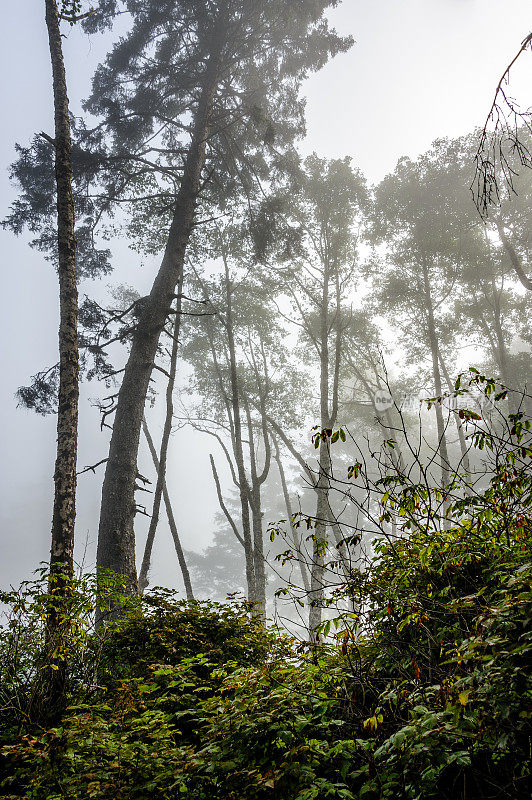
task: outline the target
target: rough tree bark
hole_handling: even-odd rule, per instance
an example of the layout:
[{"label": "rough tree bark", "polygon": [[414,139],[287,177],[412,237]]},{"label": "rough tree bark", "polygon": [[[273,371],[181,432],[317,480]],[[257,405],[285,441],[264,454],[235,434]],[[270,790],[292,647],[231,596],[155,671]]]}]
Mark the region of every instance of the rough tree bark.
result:
[{"label": "rough tree bark", "polygon": [[[97,556],[98,571],[109,569],[123,577],[125,593],[136,596],[138,590],[135,562],[134,519],[136,511],[135,498],[135,486],[137,474],[137,457],[144,406],[160,336],[165,325],[183,268],[186,251],[193,227],[202,172],[205,163],[206,145],[211,128],[213,105],[219,81],[221,61],[222,37],[220,31],[206,66],[205,79],[195,118],[191,141],[185,161],[182,181],[176,198],[175,209],[162,262],[149,295],[144,302],[131,347],[116,405],[115,417],[103,485]],[[120,615],[121,611],[117,608],[114,615]]]},{"label": "rough tree bark", "polygon": [[[54,477],[55,487],[52,526],[50,564],[50,588],[56,599],[48,608],[47,625],[47,643],[56,653],[61,650],[63,637],[68,631],[68,612],[65,608],[73,574],[76,482],[79,376],[79,362],[77,328],[78,301],[75,258],[74,207],[72,189],[71,146],[68,98],[58,10],[56,0],[45,0],[45,13],[52,67],[55,133],[55,175],[57,195],[57,221],[58,267],[60,305],[59,352],[60,363],[57,429],[57,449]],[[65,659],[51,659],[54,667],[50,680],[50,704],[53,708],[62,699],[67,675]]]}]

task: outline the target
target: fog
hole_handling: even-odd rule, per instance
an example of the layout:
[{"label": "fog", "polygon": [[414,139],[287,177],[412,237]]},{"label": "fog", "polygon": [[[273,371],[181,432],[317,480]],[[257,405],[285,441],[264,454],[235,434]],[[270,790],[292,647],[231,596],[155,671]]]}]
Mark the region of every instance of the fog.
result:
[{"label": "fog", "polygon": [[[345,0],[329,17],[339,33],[354,35],[355,45],[304,82],[303,93],[307,100],[307,134],[299,149],[304,157],[314,152],[327,159],[350,157],[372,185],[394,170],[399,158],[406,155],[413,159],[427,150],[436,138],[463,136],[484,123],[499,76],[532,23],[530,3],[523,0],[365,0]],[[42,417],[17,406],[15,392],[30,376],[57,361],[58,302],[56,273],[41,253],[28,247],[29,234],[15,238],[8,229],[0,231],[3,270],[0,315],[2,440],[0,521],[2,537],[0,585],[16,584],[49,555],[55,444],[55,417]],[[0,131],[1,164],[0,205],[4,217],[18,190],[9,182],[9,165],[15,158],[15,142],[26,146],[35,132],[52,132],[53,122],[49,57],[42,5],[38,0],[20,0],[3,8],[0,56],[4,121]],[[186,427],[172,434],[167,478],[183,548],[200,552],[211,543],[219,506],[209,464],[209,453],[216,451],[224,494],[230,493],[230,473],[209,437]],[[66,31],[64,46],[72,112],[80,115],[94,70],[127,22],[124,18],[112,34],[88,36],[76,28]],[[159,260],[141,257],[129,250],[124,232],[111,243],[114,272],[93,284],[87,281],[80,288],[80,297],[89,292],[103,304],[109,303],[109,288],[125,282],[143,295],[148,293]],[[94,566],[103,467],[79,476],[76,558],[89,569]],[[106,457],[110,432],[100,430],[99,414],[89,400],[106,392],[95,381],[82,386],[80,407],[79,470]],[[183,586],[164,514],[157,533],[150,579],[151,584]],[[515,73],[511,91],[525,106],[532,102],[532,59],[528,57]],[[150,425],[157,440],[162,432],[164,409],[161,402],[150,414]],[[140,562],[147,527],[145,518],[137,518],[137,555]],[[140,472],[154,476],[143,442],[139,462]],[[180,363],[178,384],[182,393],[190,369]]]}]

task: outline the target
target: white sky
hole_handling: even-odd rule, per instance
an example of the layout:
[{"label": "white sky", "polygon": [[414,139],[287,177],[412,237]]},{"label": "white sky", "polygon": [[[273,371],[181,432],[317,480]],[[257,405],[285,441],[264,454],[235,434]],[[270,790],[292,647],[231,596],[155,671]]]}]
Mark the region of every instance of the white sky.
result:
[{"label": "white sky", "polygon": [[[354,35],[357,44],[308,81],[304,91],[308,99],[308,135],[301,150],[331,157],[350,155],[372,183],[381,179],[404,154],[414,157],[429,147],[434,138],[464,134],[484,122],[498,77],[532,26],[531,0],[346,0],[330,16],[339,31]],[[29,249],[24,238],[16,240],[11,233],[0,231],[3,281],[0,297],[0,398],[2,450],[0,484],[0,586],[20,581],[48,554],[56,423],[15,407],[14,392],[34,372],[56,361],[57,301],[56,275],[40,254]],[[18,0],[3,4],[0,48],[1,104],[5,111],[0,132],[0,217],[4,217],[14,196],[6,170],[14,158],[14,142],[27,143],[36,131],[52,132],[52,97],[43,0]],[[209,444],[188,432],[177,433],[170,465],[170,482],[185,548],[205,546],[217,505],[208,464]],[[66,28],[65,52],[72,109],[78,114],[93,70],[108,48],[109,38],[89,38]],[[100,475],[81,476],[78,504],[79,555],[88,540],[87,563],[92,562],[97,531]],[[98,417],[86,400],[98,392],[95,386],[83,388],[79,465],[94,463],[106,455],[106,437],[99,432]],[[116,250],[117,275],[111,282],[127,281],[141,290],[151,284],[151,274],[122,243]],[[153,579],[171,586],[178,569],[166,529],[158,532]],[[513,92],[525,106],[532,103],[532,55],[526,55],[514,79]]]}]

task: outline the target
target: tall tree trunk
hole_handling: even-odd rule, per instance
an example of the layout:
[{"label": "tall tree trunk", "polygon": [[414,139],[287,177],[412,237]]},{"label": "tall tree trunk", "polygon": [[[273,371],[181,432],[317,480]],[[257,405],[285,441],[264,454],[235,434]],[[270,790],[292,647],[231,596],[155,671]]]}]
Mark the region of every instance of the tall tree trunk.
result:
[{"label": "tall tree trunk", "polygon": [[[425,296],[425,309],[427,317],[427,329],[431,354],[435,396],[439,397],[443,394],[441,374],[439,363],[439,355],[438,338],[435,324],[434,313],[428,269],[425,259],[423,259],[423,276]],[[438,449],[440,462],[442,485],[447,485],[449,478],[449,460],[442,404],[436,402],[435,406],[438,440]]]},{"label": "tall tree trunk", "polygon": [[234,433],[233,442],[234,453],[237,470],[241,505],[246,571],[246,578],[248,589],[248,601],[253,602],[258,602],[256,581],[254,548],[251,533],[251,528],[249,511],[250,489],[246,474],[243,449],[240,398],[240,390],[237,370],[236,349],[233,326],[232,301],[232,289],[227,258],[223,244],[222,245],[222,255],[224,260],[226,304],[226,328],[229,357],[231,392],[231,401]]},{"label": "tall tree trunk", "polygon": [[78,301],[75,258],[74,207],[72,190],[71,145],[67,89],[58,12],[56,0],[46,0],[45,9],[52,68],[55,130],[55,173],[57,196],[57,227],[59,294],[60,298],[59,354],[60,362],[57,431],[57,451],[54,476],[55,485],[50,556],[50,590],[54,592],[55,601],[47,610],[47,630],[48,648],[52,648],[53,673],[50,677],[50,705],[52,709],[62,702],[67,674],[67,666],[63,651],[63,639],[69,628],[67,601],[73,573],[79,383],[79,362],[77,328]]},{"label": "tall tree trunk", "polygon": [[[187,600],[194,601],[194,596],[189,571],[181,544],[166,483],[164,479],[163,490],[163,497],[166,509],[168,521],[184,583]],[[142,423],[144,435],[147,441],[148,445],[156,471],[159,472],[159,461],[151,435],[144,417]]]},{"label": "tall tree trunk", "polygon": [[152,549],[159,518],[161,501],[164,488],[166,484],[166,471],[168,448],[172,429],[173,415],[174,410],[173,399],[177,366],[182,301],[181,297],[183,282],[183,271],[178,284],[178,295],[176,303],[169,374],[166,392],[166,413],[158,462],[157,477],[150,522],[139,578],[139,592],[143,593],[148,584],[148,576],[151,560]]},{"label": "tall tree trunk", "polygon": [[[238,381],[233,379],[236,374],[236,361],[234,376],[231,370],[231,364],[235,357],[233,348],[233,356],[229,355],[229,362],[231,378],[231,391],[229,396],[225,390],[223,373],[218,360],[214,339],[208,325],[207,333],[217,377],[217,381],[223,398],[228,420],[233,453],[237,466],[236,473],[221,438],[216,437],[224,452],[230,465],[233,481],[239,492],[241,510],[242,532],[241,537],[233,519],[224,503],[217,471],[212,454],[210,458],[212,471],[216,486],[220,506],[244,550],[248,600],[252,602],[255,595],[255,585],[250,514],[248,498],[249,492],[243,462],[243,454],[241,432],[240,405],[238,393]],[[225,325],[227,330],[229,322],[226,309]],[[235,407],[237,411],[238,421],[235,429]],[[242,476],[244,476],[244,488],[242,484]],[[234,392],[235,386],[237,390],[236,398]],[[232,334],[232,314],[231,319],[231,336]],[[241,457],[239,466],[239,452]]]},{"label": "tall tree trunk", "polygon": [[260,487],[255,484],[250,491],[250,498],[249,502],[251,511],[251,516],[253,535],[253,552],[255,584],[255,601],[257,605],[257,611],[260,616],[265,617],[266,611],[266,580],[263,539],[263,524],[260,491]]},{"label": "tall tree trunk", "polygon": [[[135,485],[137,474],[137,458],[145,400],[157,352],[159,339],[167,319],[182,272],[187,246],[192,232],[206,151],[206,144],[210,131],[214,100],[219,80],[222,43],[219,38],[208,61],[203,88],[197,109],[191,142],[185,162],[182,181],[176,200],[174,213],[162,262],[151,291],[143,304],[118,397],[108,459],[103,485],[97,557],[98,571],[109,569],[123,577],[125,593],[135,596],[138,592],[135,562],[134,518],[136,513],[135,496]],[[114,615],[118,615],[122,612],[117,608]]]},{"label": "tall tree trunk", "polygon": [[[327,539],[327,521],[330,515],[328,498],[329,490],[330,456],[328,439],[322,437],[320,440],[318,466],[318,477],[315,483],[316,499],[316,514],[311,573],[311,589],[309,599],[309,634],[311,641],[316,641],[318,628],[321,623],[324,586],[324,550]],[[323,270],[320,309],[320,332],[319,336],[320,356],[320,425],[322,430],[330,427],[332,423],[329,411],[329,289],[330,271],[327,252],[323,260]]]},{"label": "tall tree trunk", "polygon": [[322,620],[322,609],[324,593],[324,552],[327,542],[327,524],[330,514],[328,498],[329,488],[330,461],[329,450],[329,442],[322,439],[320,443],[319,454],[319,475],[315,486],[316,496],[316,509],[315,526],[313,538],[313,546],[309,602],[309,630],[310,640],[315,642],[318,638],[317,630]]}]

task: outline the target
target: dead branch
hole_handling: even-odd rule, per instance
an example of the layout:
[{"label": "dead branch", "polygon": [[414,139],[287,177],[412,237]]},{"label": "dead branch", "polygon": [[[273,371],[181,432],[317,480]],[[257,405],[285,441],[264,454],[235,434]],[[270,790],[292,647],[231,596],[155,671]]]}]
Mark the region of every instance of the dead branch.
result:
[{"label": "dead branch", "polygon": [[85,473],[89,471],[92,471],[95,475],[96,468],[102,464],[107,462],[109,458],[105,458],[93,465],[89,465],[85,467],[80,471],[76,473],[78,476]]}]

